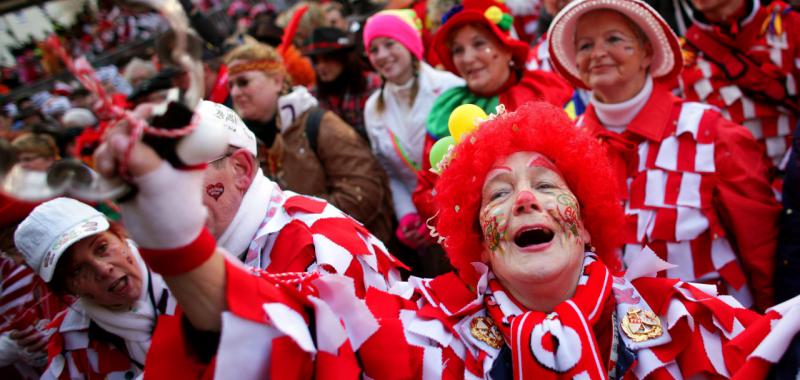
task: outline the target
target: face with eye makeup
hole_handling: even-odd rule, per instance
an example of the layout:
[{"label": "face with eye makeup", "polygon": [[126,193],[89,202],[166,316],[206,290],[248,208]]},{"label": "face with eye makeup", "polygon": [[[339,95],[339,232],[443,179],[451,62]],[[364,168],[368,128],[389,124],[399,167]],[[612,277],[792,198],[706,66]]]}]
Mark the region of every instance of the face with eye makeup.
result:
[{"label": "face with eye makeup", "polygon": [[643,88],[652,59],[652,49],[648,42],[641,41],[635,25],[623,15],[614,11],[601,10],[586,13],[577,22],[575,38],[576,64],[581,79],[593,92],[597,99],[605,103],[619,103],[634,97]]},{"label": "face with eye makeup", "polygon": [[576,279],[582,263],[585,245],[590,240],[581,220],[578,202],[554,164],[543,155],[533,152],[518,152],[498,161],[487,176],[483,187],[479,217],[484,237],[484,261],[488,262],[498,279],[510,290],[523,289],[527,286],[558,281],[568,283]]},{"label": "face with eye makeup", "polygon": [[[242,119],[252,120],[264,122],[269,121],[274,115],[277,108],[277,101],[283,86],[283,75],[277,72],[269,74],[262,71],[250,70],[230,75],[228,85],[234,108]],[[246,62],[242,60],[235,60],[230,62],[229,66],[233,66]]]},{"label": "face with eye makeup", "polygon": [[479,94],[492,94],[506,82],[511,72],[509,64],[513,58],[510,50],[501,44],[491,32],[482,28],[468,24],[453,31],[449,46],[453,63],[459,74],[467,83],[467,87],[473,92]]}]

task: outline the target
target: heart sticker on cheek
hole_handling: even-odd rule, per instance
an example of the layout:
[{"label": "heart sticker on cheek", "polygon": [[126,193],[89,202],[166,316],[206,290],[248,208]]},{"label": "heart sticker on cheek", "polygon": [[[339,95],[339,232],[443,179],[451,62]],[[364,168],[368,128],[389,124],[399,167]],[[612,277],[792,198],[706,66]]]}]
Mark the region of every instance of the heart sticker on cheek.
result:
[{"label": "heart sticker on cheek", "polygon": [[216,201],[224,192],[225,191],[224,186],[222,183],[219,182],[215,184],[210,184],[206,186],[206,193]]}]

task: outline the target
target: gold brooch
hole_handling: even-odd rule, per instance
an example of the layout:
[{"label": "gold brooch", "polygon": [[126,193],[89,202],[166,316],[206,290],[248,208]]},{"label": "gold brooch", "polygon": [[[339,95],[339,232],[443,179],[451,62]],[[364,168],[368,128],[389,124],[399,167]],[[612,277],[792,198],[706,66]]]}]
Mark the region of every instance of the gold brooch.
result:
[{"label": "gold brooch", "polygon": [[470,331],[473,337],[483,342],[496,349],[501,347],[504,341],[504,340],[498,328],[490,317],[474,317],[470,323]]},{"label": "gold brooch", "polygon": [[663,331],[660,320],[652,311],[646,310],[646,311],[639,308],[630,308],[622,320],[621,325],[623,331],[629,338],[635,342],[640,342],[656,338],[662,335]]}]

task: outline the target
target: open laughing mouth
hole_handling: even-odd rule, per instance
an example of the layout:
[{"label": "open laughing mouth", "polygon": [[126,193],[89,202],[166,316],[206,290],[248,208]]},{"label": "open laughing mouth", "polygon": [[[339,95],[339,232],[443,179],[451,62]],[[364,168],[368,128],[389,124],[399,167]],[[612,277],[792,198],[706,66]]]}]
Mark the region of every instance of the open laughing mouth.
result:
[{"label": "open laughing mouth", "polygon": [[523,229],[516,234],[514,238],[514,243],[519,247],[524,248],[531,247],[543,244],[546,244],[553,240],[554,236],[554,232],[548,228],[543,226],[538,226],[534,227]]},{"label": "open laughing mouth", "polygon": [[111,283],[112,284],[108,287],[108,291],[114,293],[119,293],[123,291],[127,288],[129,284],[129,280],[127,274],[119,279]]}]

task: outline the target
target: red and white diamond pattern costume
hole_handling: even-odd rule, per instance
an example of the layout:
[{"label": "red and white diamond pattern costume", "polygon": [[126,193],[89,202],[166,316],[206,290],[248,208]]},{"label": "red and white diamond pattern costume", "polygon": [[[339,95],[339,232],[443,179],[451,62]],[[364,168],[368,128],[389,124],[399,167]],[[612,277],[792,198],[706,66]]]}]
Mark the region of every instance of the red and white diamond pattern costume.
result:
[{"label": "red and white diamond pattern costume", "polygon": [[621,135],[604,128],[591,105],[577,124],[588,129],[607,146],[612,165],[618,174],[620,198],[625,204],[626,217],[624,261],[629,264],[646,244],[663,259],[678,266],[661,274],[686,281],[714,282],[721,279],[731,293],[748,307],[753,301],[750,292],[754,292],[756,305],[763,309],[772,304],[772,273],[779,207],[770,188],[767,174],[769,165],[760,148],[745,129],[726,120],[712,107],[679,99],[657,83],[649,100]]},{"label": "red and white diamond pattern costume", "polygon": [[[684,68],[679,78],[680,86],[686,99],[717,106],[725,117],[748,128],[765,147],[767,154],[776,166],[780,163],[791,144],[791,137],[798,121],[798,108],[792,110],[769,101],[756,99],[726,76],[721,67],[694,47],[684,43]],[[750,59],[765,72],[783,80],[788,94],[794,96],[793,101],[796,107],[800,107],[797,95],[800,87],[800,14],[789,11],[790,7],[783,2],[774,2],[769,6],[762,6],[758,0],[747,1],[747,14],[732,30],[727,32],[716,26],[697,20],[687,33],[704,32],[725,45],[732,46]],[[776,25],[775,17],[779,18]]]},{"label": "red and white diamond pattern costume", "polygon": [[[487,379],[501,350],[487,345],[471,334],[469,324],[474,317],[486,317],[485,295],[492,273],[482,264],[476,264],[476,280],[469,285],[453,273],[426,280],[412,278],[409,282],[396,284],[390,293],[369,289],[364,300],[356,296],[351,278],[335,275],[309,275],[301,284],[276,281],[274,276],[254,269],[245,269],[229,260],[227,267],[227,295],[229,310],[223,314],[223,325],[217,355],[210,365],[204,365],[189,355],[179,328],[169,332],[172,339],[168,344],[154,345],[148,357],[146,378],[160,378],[177,367],[192,370],[182,374],[200,378],[363,378],[386,379]],[[616,343],[619,350],[634,358],[619,376],[632,379],[677,379],[696,375],[729,377],[752,365],[754,355],[773,357],[754,349],[770,333],[776,319],[796,325],[797,301],[782,304],[779,311],[762,316],[744,308],[729,296],[715,297],[712,287],[674,280],[648,277],[630,278],[613,276],[613,295],[597,305],[603,316],[593,327],[605,363],[613,370],[618,358],[608,352],[613,346],[609,334],[618,333],[619,310],[625,310],[627,304],[646,308],[658,315],[666,332],[661,337],[636,343],[624,338]],[[658,259],[650,253],[637,265],[646,267]],[[509,303],[501,300],[503,291],[495,291],[493,295],[500,305]],[[161,339],[163,331],[157,331],[154,341]],[[783,333],[796,334],[797,330],[785,329]],[[514,314],[512,306],[503,312]],[[611,319],[616,306],[617,319]]]}]

